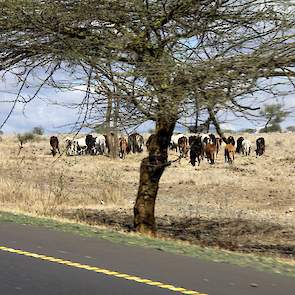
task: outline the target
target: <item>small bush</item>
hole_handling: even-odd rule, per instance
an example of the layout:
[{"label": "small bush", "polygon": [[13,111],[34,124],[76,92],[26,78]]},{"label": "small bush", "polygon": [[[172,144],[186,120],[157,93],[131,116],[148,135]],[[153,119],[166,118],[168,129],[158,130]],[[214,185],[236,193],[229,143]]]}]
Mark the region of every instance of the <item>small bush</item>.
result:
[{"label": "small bush", "polygon": [[288,126],[286,129],[286,130],[291,132],[295,132],[295,126]]},{"label": "small bush", "polygon": [[265,133],[276,132],[280,132],[282,131],[280,125],[278,124],[274,124],[272,125],[267,127],[260,130],[260,133]]},{"label": "small bush", "polygon": [[37,127],[35,127],[33,128],[31,133],[35,135],[40,135],[40,136],[44,134],[44,130],[43,127],[39,126]]},{"label": "small bush", "polygon": [[20,143],[23,144],[24,144],[28,142],[33,141],[35,140],[35,136],[34,134],[30,132],[27,132],[23,134],[17,134],[17,138]]},{"label": "small bush", "polygon": [[246,133],[250,133],[251,134],[255,133],[256,129],[248,128],[244,129],[242,129],[241,132]]}]

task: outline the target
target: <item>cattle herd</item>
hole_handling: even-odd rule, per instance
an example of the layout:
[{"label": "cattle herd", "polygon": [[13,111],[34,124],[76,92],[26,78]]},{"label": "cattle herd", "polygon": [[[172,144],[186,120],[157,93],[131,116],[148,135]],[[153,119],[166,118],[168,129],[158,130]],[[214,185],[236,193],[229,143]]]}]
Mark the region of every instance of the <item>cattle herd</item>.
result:
[{"label": "cattle herd", "polygon": [[[224,144],[224,158],[225,162],[230,163],[234,161],[236,153],[242,154],[246,156],[250,155],[252,147],[250,140],[240,137],[236,140],[231,136],[222,138],[218,137],[213,134],[191,134],[187,135],[181,134],[174,134],[171,139],[169,148],[179,154],[179,158],[189,158],[192,165],[195,166],[197,162],[199,167],[202,160],[207,159],[208,163],[212,165],[216,162],[216,158],[220,150],[222,144]],[[122,136],[118,138],[117,142],[113,140],[115,135],[111,133],[110,137],[98,134],[95,136],[88,134],[86,136],[76,139],[66,139],[65,142],[67,156],[91,155],[106,155],[110,153],[110,145],[116,143],[119,157],[123,159],[130,153],[141,153],[144,149],[144,139],[142,135],[138,133],[134,133],[127,136]],[[264,154],[265,150],[265,140],[263,137],[259,137],[256,141],[256,157]],[[55,136],[51,136],[50,139],[51,152],[53,156],[60,152],[59,145],[59,139]]]},{"label": "cattle herd", "polygon": [[[230,163],[234,161],[236,153],[242,154],[246,156],[250,155],[252,147],[251,141],[240,136],[236,141],[232,135],[227,138],[222,138],[218,137],[213,134],[193,134],[187,135],[181,134],[177,134],[172,136],[170,144],[170,149],[175,151],[179,153],[179,157],[190,158],[190,162],[194,167],[197,162],[199,167],[201,160],[206,158],[208,162],[213,165],[216,161],[217,156],[223,143],[225,144],[224,151],[224,158],[225,162]],[[260,156],[264,154],[265,150],[265,140],[263,137],[259,137],[256,141],[256,156]]]},{"label": "cattle herd", "polygon": [[[112,132],[108,138],[106,135],[98,134],[95,136],[91,134],[87,134],[86,136],[75,139],[65,139],[65,150],[67,156],[92,155],[105,155],[110,153],[112,143],[113,144],[117,144],[119,156],[124,159],[129,152],[135,153],[139,153],[143,152],[144,141],[143,136],[138,133],[131,134],[126,137],[120,136],[116,143],[115,137]],[[55,136],[51,136],[50,139],[51,152],[54,157],[58,152],[60,155],[59,143],[59,139]]]}]

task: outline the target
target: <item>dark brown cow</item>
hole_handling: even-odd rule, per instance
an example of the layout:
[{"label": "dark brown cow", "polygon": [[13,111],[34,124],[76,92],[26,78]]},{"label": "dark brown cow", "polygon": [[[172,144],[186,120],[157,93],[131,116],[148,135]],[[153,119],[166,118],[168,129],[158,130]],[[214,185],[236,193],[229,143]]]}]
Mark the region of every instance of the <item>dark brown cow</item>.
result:
[{"label": "dark brown cow", "polygon": [[264,154],[265,150],[265,139],[262,137],[261,137],[257,139],[256,142],[256,157],[258,156],[262,156]]},{"label": "dark brown cow", "polygon": [[187,158],[189,149],[188,142],[188,141],[187,137],[183,136],[178,139],[178,146],[180,154],[180,157],[184,157]]},{"label": "dark brown cow", "polygon": [[236,152],[240,154],[242,151],[242,142],[244,141],[244,137],[239,137],[237,140],[237,145]]},{"label": "dark brown cow", "polygon": [[143,152],[143,148],[144,142],[143,136],[138,133],[134,133],[128,136],[128,147],[129,151],[135,153],[139,153]]},{"label": "dark brown cow", "polygon": [[227,144],[233,144],[231,145],[235,146],[235,140],[233,136],[229,136],[226,141]]},{"label": "dark brown cow", "polygon": [[203,152],[204,154],[202,140],[200,136],[191,136],[189,137],[190,149],[190,162],[194,167],[197,159],[198,161],[198,167],[200,164],[201,160],[203,157]]},{"label": "dark brown cow", "polygon": [[60,155],[59,145],[59,141],[57,137],[55,136],[51,136],[50,139],[50,145],[52,149],[51,150],[52,156],[54,157],[57,153],[57,151]]}]

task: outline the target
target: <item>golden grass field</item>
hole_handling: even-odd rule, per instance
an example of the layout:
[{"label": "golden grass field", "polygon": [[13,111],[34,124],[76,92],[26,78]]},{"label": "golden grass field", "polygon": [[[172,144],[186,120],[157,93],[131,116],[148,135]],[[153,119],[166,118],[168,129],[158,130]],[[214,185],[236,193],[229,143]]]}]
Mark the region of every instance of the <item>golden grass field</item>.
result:
[{"label": "golden grass field", "polygon": [[[160,236],[184,240],[203,245],[211,245],[229,249],[250,252],[264,252],[292,257],[295,257],[295,133],[274,133],[261,135],[266,138],[266,154],[259,158],[254,157],[254,147],[252,155],[248,157],[237,155],[233,165],[225,164],[223,158],[223,148],[218,156],[216,165],[212,166],[205,161],[195,169],[189,164],[187,159],[182,159],[180,164],[174,163],[166,169],[161,181],[156,207],[158,230]],[[0,196],[1,210],[5,211],[29,213],[33,215],[59,217],[94,224],[107,225],[122,230],[131,230],[133,207],[138,185],[140,160],[147,154],[130,155],[124,160],[113,160],[105,156],[52,157],[50,153],[49,139],[44,137],[35,142],[26,143],[20,153],[16,136],[2,136],[0,144]],[[259,135],[242,135],[254,142]],[[178,156],[171,152],[171,161]]]}]

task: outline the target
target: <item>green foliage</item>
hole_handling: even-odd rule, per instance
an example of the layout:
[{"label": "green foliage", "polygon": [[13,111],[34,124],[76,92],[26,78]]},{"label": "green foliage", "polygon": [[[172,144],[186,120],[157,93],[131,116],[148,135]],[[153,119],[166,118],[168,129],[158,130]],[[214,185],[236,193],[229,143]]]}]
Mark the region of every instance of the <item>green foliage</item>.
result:
[{"label": "green foliage", "polygon": [[32,134],[36,135],[40,135],[40,136],[44,134],[44,128],[40,126],[36,126],[38,127],[34,127],[32,130]]},{"label": "green foliage", "polygon": [[107,129],[105,125],[106,124],[97,124],[94,128],[93,126],[93,131],[96,133],[100,134],[104,134],[106,133],[106,129]]},{"label": "green foliage", "polygon": [[[267,105],[264,105],[264,108],[260,111],[260,115],[266,118],[267,121],[264,129],[267,130],[270,128],[272,129],[270,130],[280,131],[277,129],[280,129],[279,124],[284,121],[289,114],[290,112],[283,110],[283,105],[281,104],[271,104]],[[274,126],[272,127],[268,127],[268,125]],[[266,132],[268,131],[263,131]],[[272,132],[274,131],[269,131]]]},{"label": "green foliage", "polygon": [[260,133],[264,133],[277,132],[281,132],[282,130],[279,124],[273,124],[271,125],[266,127],[260,130]]},{"label": "green foliage", "polygon": [[227,129],[222,129],[222,133],[225,133],[232,134],[237,132],[235,130]]},{"label": "green foliage", "polygon": [[295,126],[288,126],[286,129],[286,130],[291,132],[295,132]]},{"label": "green foliage", "polygon": [[20,145],[27,143],[27,142],[31,142],[35,140],[35,134],[34,134],[31,132],[27,132],[22,134],[17,134],[17,137],[18,141],[22,144]]},{"label": "green foliage", "polygon": [[242,129],[240,132],[244,133],[248,133],[252,134],[255,133],[256,129],[250,128],[244,128],[246,129]]}]

